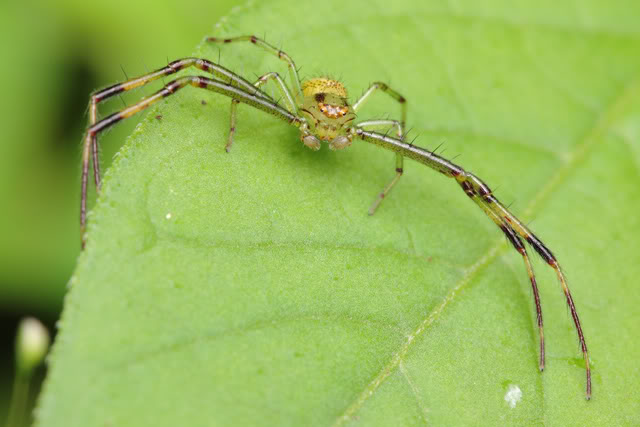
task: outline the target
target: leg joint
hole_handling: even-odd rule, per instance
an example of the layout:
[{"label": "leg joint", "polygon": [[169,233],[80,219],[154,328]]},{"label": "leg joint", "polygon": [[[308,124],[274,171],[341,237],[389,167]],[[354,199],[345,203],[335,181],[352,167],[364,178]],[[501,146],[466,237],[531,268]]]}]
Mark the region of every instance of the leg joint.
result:
[{"label": "leg joint", "polygon": [[466,194],[471,198],[475,197],[476,196],[475,189],[474,191],[472,184],[468,182],[470,181],[465,180],[461,182],[460,181],[460,185]]},{"label": "leg joint", "polygon": [[378,88],[379,89],[384,91],[388,89],[388,85],[386,83],[382,82],[375,82],[371,85]]},{"label": "leg joint", "polygon": [[516,250],[524,256],[526,256],[526,251],[522,242],[519,238],[511,228],[503,224],[504,225],[500,225],[500,228],[506,236],[507,238],[512,244]]}]

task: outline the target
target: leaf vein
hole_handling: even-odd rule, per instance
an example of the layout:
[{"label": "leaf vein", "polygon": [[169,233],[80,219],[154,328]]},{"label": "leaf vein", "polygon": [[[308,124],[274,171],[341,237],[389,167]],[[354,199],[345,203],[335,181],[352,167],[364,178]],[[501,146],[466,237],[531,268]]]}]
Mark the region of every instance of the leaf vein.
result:
[{"label": "leaf vein", "polygon": [[406,380],[412,393],[415,398],[417,404],[421,414],[422,419],[425,425],[428,425],[427,416],[429,411],[424,405],[422,401],[420,392],[415,384],[411,379],[405,366],[402,360],[399,364],[399,369],[403,376]]}]

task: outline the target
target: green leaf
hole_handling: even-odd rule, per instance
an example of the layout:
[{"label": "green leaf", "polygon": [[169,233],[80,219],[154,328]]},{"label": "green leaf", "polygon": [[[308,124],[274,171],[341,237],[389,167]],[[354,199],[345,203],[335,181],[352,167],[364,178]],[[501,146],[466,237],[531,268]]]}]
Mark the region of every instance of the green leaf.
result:
[{"label": "green leaf", "polygon": [[[302,146],[295,128],[241,104],[235,144],[229,155],[224,150],[229,123],[229,99],[197,89],[185,89],[146,115],[106,175],[102,194],[90,217],[89,242],[73,277],[38,414],[39,425],[414,425],[543,424],[560,425],[627,425],[640,423],[637,323],[638,232],[640,105],[640,11],[636,3],[590,1],[561,9],[557,2],[484,2],[441,4],[324,1],[294,6],[285,2],[253,3],[222,21],[214,35],[267,34],[270,42],[283,45],[308,77],[327,73],[341,78],[354,98],[374,80],[385,80],[409,99],[409,124],[420,137],[415,143],[432,149],[442,141],[448,157],[463,153],[456,161],[487,181],[512,208],[555,253],[568,276],[587,339],[593,368],[593,401],[584,400],[584,365],[564,298],[551,269],[535,260],[543,307],[547,353],[546,371],[538,373],[535,311],[524,265],[496,228],[451,180],[408,160],[405,176],[372,218],[366,209],[395,172],[393,154],[359,141],[343,152],[311,151]],[[285,65],[248,43],[222,46],[221,63],[247,76],[276,70],[285,75]],[[362,118],[397,117],[400,107],[378,93],[358,116]],[[195,54],[217,60],[218,46],[202,45]],[[504,396],[517,386],[523,395],[512,408]]]}]

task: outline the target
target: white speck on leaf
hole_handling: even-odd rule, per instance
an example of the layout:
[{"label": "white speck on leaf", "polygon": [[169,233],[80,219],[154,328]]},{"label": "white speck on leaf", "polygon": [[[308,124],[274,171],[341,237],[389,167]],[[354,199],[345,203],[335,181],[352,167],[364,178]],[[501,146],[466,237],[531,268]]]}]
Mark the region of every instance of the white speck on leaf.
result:
[{"label": "white speck on leaf", "polygon": [[508,404],[511,408],[515,408],[517,403],[521,400],[522,396],[522,392],[520,388],[516,385],[509,385],[509,387],[506,394],[505,393],[504,399]]},{"label": "white speck on leaf", "polygon": [[170,220],[172,216],[172,215],[171,213],[167,213],[165,217],[167,220]]}]

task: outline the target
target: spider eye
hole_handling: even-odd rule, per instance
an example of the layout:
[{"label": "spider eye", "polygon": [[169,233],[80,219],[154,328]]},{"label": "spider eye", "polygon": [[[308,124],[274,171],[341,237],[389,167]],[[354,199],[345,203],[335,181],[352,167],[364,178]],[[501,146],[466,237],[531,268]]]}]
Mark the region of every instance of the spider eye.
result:
[{"label": "spider eye", "polygon": [[330,104],[326,104],[322,102],[318,102],[318,108],[326,117],[334,119],[342,117],[348,113],[349,109],[347,106],[341,106]]}]

